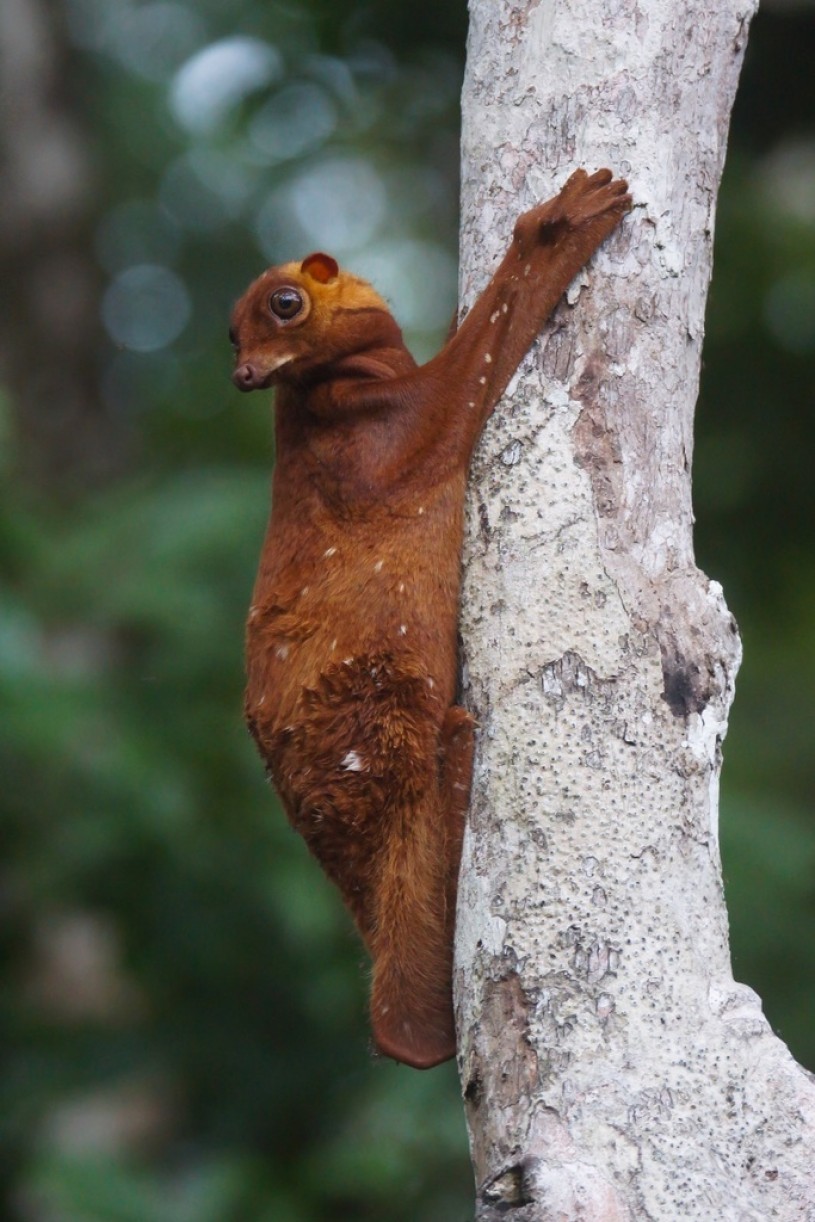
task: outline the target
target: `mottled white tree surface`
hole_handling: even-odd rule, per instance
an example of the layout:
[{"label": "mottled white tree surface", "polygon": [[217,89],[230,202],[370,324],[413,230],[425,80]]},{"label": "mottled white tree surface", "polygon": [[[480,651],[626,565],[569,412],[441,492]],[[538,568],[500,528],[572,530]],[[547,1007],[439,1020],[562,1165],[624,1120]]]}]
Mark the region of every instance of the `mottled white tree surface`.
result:
[{"label": "mottled white tree surface", "polygon": [[719,586],[694,567],[690,476],[692,439],[717,196],[731,108],[755,0],[470,0],[471,26],[463,115],[463,301],[470,304],[508,242],[517,213],[556,192],[573,169],[607,166],[630,181],[636,206],[571,289],[485,431],[472,471],[462,623],[465,695],[480,724],[480,744],[460,888],[456,978],[461,1070],[477,1185],[477,1218],[562,1222],[640,1219],[721,1222],[815,1219],[815,1084],[768,1028],[755,993],[732,980],[717,834],[717,774],[741,646]]}]

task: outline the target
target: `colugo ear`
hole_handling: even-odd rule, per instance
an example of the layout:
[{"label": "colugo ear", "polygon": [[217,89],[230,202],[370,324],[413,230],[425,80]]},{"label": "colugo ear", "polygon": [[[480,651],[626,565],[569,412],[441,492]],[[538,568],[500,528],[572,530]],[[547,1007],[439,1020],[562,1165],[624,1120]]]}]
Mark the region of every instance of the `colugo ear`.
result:
[{"label": "colugo ear", "polygon": [[320,283],[325,284],[337,277],[339,270],[337,262],[330,256],[321,252],[315,252],[306,257],[301,264],[301,271]]}]

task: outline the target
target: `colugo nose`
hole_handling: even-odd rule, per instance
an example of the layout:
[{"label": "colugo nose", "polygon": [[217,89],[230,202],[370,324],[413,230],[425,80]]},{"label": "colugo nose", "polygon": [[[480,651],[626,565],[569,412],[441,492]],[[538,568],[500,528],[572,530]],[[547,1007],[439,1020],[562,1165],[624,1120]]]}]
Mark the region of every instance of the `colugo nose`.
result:
[{"label": "colugo nose", "polygon": [[233,371],[232,378],[234,385],[240,390],[245,392],[253,390],[260,384],[261,378],[256,368],[249,362],[244,362]]}]

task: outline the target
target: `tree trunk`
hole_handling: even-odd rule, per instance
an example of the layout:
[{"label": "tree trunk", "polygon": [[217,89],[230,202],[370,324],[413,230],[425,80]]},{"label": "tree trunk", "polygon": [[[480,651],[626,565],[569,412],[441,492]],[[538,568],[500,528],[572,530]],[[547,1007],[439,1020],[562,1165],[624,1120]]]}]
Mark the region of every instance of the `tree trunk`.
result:
[{"label": "tree trunk", "polygon": [[636,206],[569,293],[485,432],[473,468],[463,596],[464,686],[480,726],[480,747],[460,888],[456,975],[460,1060],[477,1187],[477,1219],[691,1222],[815,1219],[815,1085],[768,1028],[755,993],[731,978],[717,834],[717,789],[721,750],[741,647],[720,588],[693,565],[690,481],[692,436],[716,200],[729,118],[754,0],[648,0],[568,6],[555,0],[470,0],[471,29],[464,103],[462,297],[470,303],[508,239],[517,213],[555,191],[575,167],[609,167],[630,181]]},{"label": "tree trunk", "polygon": [[88,147],[70,92],[70,55],[61,5],[54,0],[2,0],[0,7],[0,76],[4,99],[0,111],[0,310],[4,322],[0,343],[0,376],[11,394],[24,469],[52,490],[58,485],[71,492],[84,482],[101,480],[122,467],[130,446],[125,423],[107,412],[99,394],[99,359],[101,332],[98,310],[99,274],[94,265],[89,237],[98,208]]}]

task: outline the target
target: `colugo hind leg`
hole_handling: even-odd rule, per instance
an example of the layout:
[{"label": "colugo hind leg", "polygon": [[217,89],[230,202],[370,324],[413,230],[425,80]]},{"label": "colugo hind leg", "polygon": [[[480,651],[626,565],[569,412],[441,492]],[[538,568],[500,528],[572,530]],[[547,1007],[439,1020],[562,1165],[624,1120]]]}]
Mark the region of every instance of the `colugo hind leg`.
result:
[{"label": "colugo hind leg", "polygon": [[416,1068],[430,1068],[455,1055],[456,1044],[452,997],[452,973],[457,881],[470,787],[474,742],[472,717],[463,709],[455,706],[448,709],[439,736],[439,767],[434,782],[407,811],[398,812],[399,826],[391,829],[378,883],[378,899],[374,932],[370,943],[374,961],[371,1009],[372,1035],[381,1052]]}]

